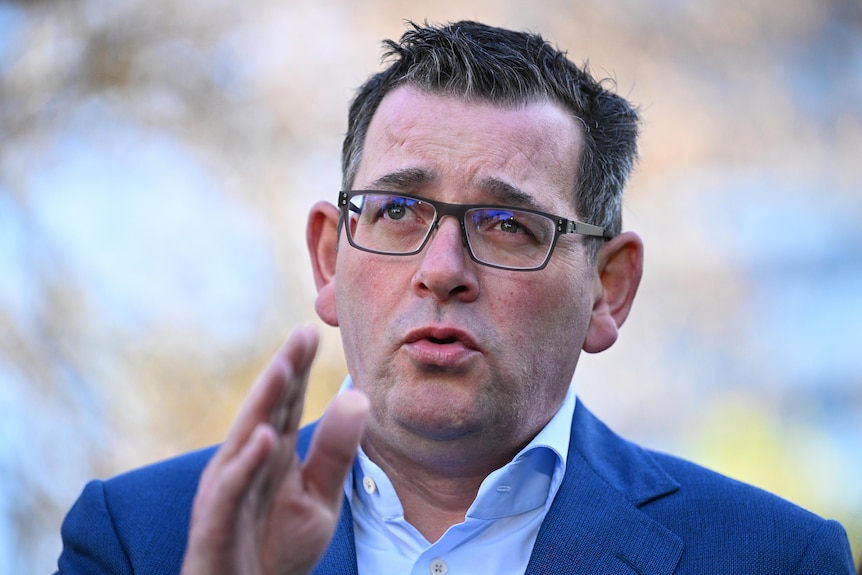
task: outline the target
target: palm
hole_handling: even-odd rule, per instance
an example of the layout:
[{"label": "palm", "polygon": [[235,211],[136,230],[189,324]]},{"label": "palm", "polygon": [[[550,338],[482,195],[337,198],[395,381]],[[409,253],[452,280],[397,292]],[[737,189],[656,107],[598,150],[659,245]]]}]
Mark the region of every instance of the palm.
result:
[{"label": "palm", "polygon": [[301,463],[295,451],[309,369],[317,347],[317,335],[307,330],[293,335],[284,348],[275,358],[248,395],[227,438],[202,475],[193,510],[189,542],[183,567],[183,575],[243,574],[248,575],[280,575],[309,573],[322,555],[332,536],[340,512],[342,485],[356,450],[368,408],[366,398],[357,392],[347,392],[336,399],[319,424],[307,460]]}]

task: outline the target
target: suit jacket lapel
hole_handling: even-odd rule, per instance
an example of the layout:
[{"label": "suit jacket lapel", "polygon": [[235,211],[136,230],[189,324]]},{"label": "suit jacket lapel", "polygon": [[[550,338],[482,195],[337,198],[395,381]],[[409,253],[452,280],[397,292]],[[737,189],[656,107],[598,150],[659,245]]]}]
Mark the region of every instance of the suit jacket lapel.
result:
[{"label": "suit jacket lapel", "polygon": [[358,575],[352,514],[346,497],[342,504],[342,509],[339,521],[332,541],[322,559],[313,572],[314,575]]},{"label": "suit jacket lapel", "polygon": [[675,568],[684,549],[681,539],[638,509],[642,504],[673,493],[679,485],[659,467],[647,452],[617,436],[593,416],[582,404],[578,403],[573,421],[566,475],[539,533],[526,574],[564,574],[586,573],[593,575],[671,574]]},{"label": "suit jacket lapel", "polygon": [[[323,557],[313,571],[313,575],[357,575],[358,571],[353,528],[353,521],[348,500],[345,496],[342,502],[341,514],[332,540]],[[304,460],[310,447],[314,432],[319,422],[314,422],[299,431],[296,448],[300,459]]]}]

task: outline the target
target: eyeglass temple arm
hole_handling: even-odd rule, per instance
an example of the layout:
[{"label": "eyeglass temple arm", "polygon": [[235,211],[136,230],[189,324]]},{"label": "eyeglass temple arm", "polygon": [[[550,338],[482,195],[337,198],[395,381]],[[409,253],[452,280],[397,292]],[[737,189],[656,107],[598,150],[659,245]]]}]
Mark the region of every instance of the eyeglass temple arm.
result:
[{"label": "eyeglass temple arm", "polygon": [[570,220],[560,219],[557,224],[559,230],[563,233],[575,233],[588,236],[601,237],[606,239],[610,239],[614,237],[613,233],[601,227],[590,224]]}]

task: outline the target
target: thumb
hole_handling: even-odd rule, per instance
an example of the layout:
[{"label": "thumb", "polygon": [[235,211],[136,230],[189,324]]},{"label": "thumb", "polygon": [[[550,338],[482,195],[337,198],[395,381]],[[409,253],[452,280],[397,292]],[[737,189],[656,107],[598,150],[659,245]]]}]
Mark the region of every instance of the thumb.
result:
[{"label": "thumb", "polygon": [[319,497],[330,502],[334,506],[340,504],[343,483],[356,455],[357,450],[365,425],[369,409],[369,401],[364,394],[356,390],[347,390],[336,397],[324,414],[315,432],[310,449],[303,468],[303,474],[306,486]]}]

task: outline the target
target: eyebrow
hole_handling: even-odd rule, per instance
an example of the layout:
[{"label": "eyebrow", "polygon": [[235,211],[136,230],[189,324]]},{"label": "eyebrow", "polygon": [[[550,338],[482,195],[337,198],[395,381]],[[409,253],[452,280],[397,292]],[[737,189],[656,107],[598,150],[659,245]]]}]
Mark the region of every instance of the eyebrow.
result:
[{"label": "eyebrow", "polygon": [[[376,179],[369,184],[369,189],[376,189],[401,192],[410,192],[432,183],[438,179],[434,172],[420,168],[405,168],[384,175]],[[494,201],[500,205],[538,209],[543,208],[536,201],[534,197],[521,189],[505,181],[495,177],[484,177],[478,183],[478,187],[485,192],[494,197]]]},{"label": "eyebrow", "polygon": [[540,208],[532,195],[515,186],[497,178],[491,177],[485,177],[479,183],[479,187],[494,196],[499,203],[512,206],[529,207],[535,209]]},{"label": "eyebrow", "polygon": [[407,168],[386,174],[370,183],[371,189],[380,189],[400,191],[408,191],[417,189],[435,181],[438,178],[430,171],[419,168]]}]

